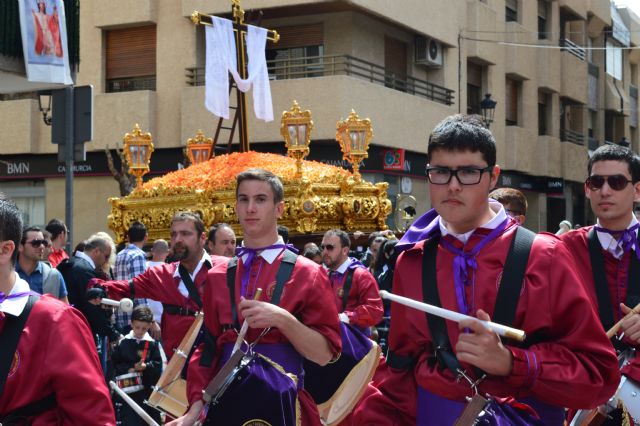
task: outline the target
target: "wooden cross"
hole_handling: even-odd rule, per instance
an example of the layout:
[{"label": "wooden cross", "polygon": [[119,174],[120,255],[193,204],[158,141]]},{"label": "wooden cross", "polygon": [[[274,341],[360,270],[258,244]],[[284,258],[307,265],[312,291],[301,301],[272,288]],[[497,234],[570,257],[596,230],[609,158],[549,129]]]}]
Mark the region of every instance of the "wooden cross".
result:
[{"label": "wooden cross", "polygon": [[[240,0],[232,0],[233,28],[235,35],[238,72],[242,79],[246,79],[248,74],[245,56],[245,40],[248,28],[244,20],[245,11],[240,6]],[[240,152],[247,152],[250,150],[247,125],[246,102],[245,93],[237,89],[237,105],[240,125],[239,128]],[[194,11],[191,16],[191,20],[197,25],[213,25],[213,21],[211,16]],[[267,38],[277,44],[280,37],[276,30],[268,30],[268,34]]]}]

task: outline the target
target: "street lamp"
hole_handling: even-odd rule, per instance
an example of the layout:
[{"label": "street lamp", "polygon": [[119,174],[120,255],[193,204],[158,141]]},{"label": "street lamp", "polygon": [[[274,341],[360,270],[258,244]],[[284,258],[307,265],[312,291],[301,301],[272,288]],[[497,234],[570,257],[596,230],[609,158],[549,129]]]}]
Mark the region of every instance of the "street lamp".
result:
[{"label": "street lamp", "polygon": [[348,118],[337,123],[336,139],[340,144],[343,154],[343,158],[352,164],[353,172],[356,181],[360,181],[361,177],[359,170],[359,163],[368,157],[368,152],[369,143],[373,135],[371,123],[370,119],[360,119],[353,108]]},{"label": "street lamp", "polygon": [[199,164],[208,161],[212,157],[212,153],[215,147],[215,143],[212,138],[206,138],[201,130],[197,130],[195,138],[189,138],[186,144],[187,156],[191,164]]},{"label": "street lamp", "polygon": [[50,114],[51,110],[52,94],[50,90],[45,90],[37,92],[38,98],[39,111],[43,114],[43,120],[46,125],[50,126],[52,123],[52,115]]},{"label": "street lamp", "polygon": [[485,94],[485,97],[480,103],[481,112],[484,123],[488,130],[491,124],[494,120],[494,114],[497,101],[491,99],[491,94]]},{"label": "street lamp", "polygon": [[296,159],[296,178],[302,178],[302,161],[309,153],[309,147],[311,139],[311,132],[313,128],[313,122],[311,118],[311,114],[309,110],[301,111],[299,105],[295,99],[290,111],[283,111],[281,119],[281,127],[280,132],[284,139],[288,154],[288,156]]},{"label": "street lamp", "polygon": [[139,126],[136,122],[132,133],[126,133],[123,139],[124,143],[123,148],[129,169],[129,173],[137,177],[137,186],[142,186],[142,176],[149,172],[149,166],[151,155],[154,150],[151,134],[149,132],[142,134]]}]

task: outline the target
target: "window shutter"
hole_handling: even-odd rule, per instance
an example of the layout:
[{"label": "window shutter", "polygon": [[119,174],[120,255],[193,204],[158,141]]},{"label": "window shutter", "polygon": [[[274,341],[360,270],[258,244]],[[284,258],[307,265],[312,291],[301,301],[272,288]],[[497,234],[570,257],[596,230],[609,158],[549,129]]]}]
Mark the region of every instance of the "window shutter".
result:
[{"label": "window shutter", "polygon": [[317,24],[311,24],[295,26],[280,27],[275,29],[281,37],[277,44],[268,40],[267,49],[282,49],[323,45],[323,26],[322,22]]},{"label": "window shutter", "polygon": [[156,75],[156,25],[151,26],[136,27],[112,30],[106,31],[106,79],[112,79],[149,76]]},{"label": "window shutter", "polygon": [[506,89],[505,93],[506,97],[505,102],[505,117],[507,124],[512,125],[517,125],[518,121],[518,88],[519,82],[513,79],[507,78],[506,81]]}]

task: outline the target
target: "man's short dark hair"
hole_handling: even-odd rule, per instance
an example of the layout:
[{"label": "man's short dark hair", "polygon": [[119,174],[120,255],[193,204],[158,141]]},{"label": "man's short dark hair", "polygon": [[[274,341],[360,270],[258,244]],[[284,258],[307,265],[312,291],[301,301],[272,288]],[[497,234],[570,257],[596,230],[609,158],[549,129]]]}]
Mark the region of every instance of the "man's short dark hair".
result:
[{"label": "man's short dark hair", "polygon": [[277,228],[277,233],[282,237],[285,244],[289,242],[289,228],[283,225],[278,225]]},{"label": "man's short dark hair", "polygon": [[41,228],[40,228],[36,226],[31,226],[24,228],[24,229],[22,233],[21,243],[23,246],[26,241],[29,232],[42,232]]},{"label": "man's short dark hair", "polygon": [[7,198],[0,197],[0,242],[7,241],[13,241],[15,245],[15,248],[11,258],[11,265],[14,266],[18,255],[18,247],[21,241],[23,225],[22,214],[14,202]]},{"label": "man's short dark hair", "polygon": [[322,256],[322,253],[318,247],[309,247],[304,251],[303,256],[309,259],[313,259],[317,256]]},{"label": "man's short dark hair", "polygon": [[519,190],[512,188],[499,188],[494,190],[489,194],[489,198],[493,199],[504,205],[509,205],[510,209],[516,214],[521,215],[526,215],[528,204],[525,195]]},{"label": "man's short dark hair", "polygon": [[49,222],[44,229],[51,233],[51,239],[54,240],[62,233],[67,233],[67,229],[65,224],[61,220],[53,218]]},{"label": "man's short dark hair", "polygon": [[232,229],[231,226],[226,223],[217,223],[212,226],[209,231],[207,240],[210,241],[214,244],[216,243],[216,235],[219,229],[225,228]]},{"label": "man's short dark hair", "polygon": [[256,168],[252,168],[239,173],[236,177],[236,199],[238,195],[238,188],[243,181],[254,180],[265,182],[269,184],[272,190],[274,197],[274,203],[278,203],[284,200],[284,190],[283,185],[279,177],[267,170]]},{"label": "man's short dark hair", "polygon": [[144,241],[144,240],[147,235],[147,229],[145,225],[138,221],[134,221],[130,226],[127,233],[128,235],[128,239],[129,243],[136,243]]},{"label": "man's short dark hair", "polygon": [[588,174],[591,175],[593,164],[600,161],[619,161],[627,163],[632,182],[635,183],[640,180],[640,157],[628,148],[612,144],[605,144],[595,150],[589,160],[588,165]]},{"label": "man's short dark hair", "polygon": [[181,212],[177,212],[173,217],[171,221],[171,226],[175,222],[189,221],[193,222],[198,236],[202,235],[205,231],[205,226],[203,221],[201,217],[196,213],[189,211],[183,211]]},{"label": "man's short dark hair", "polygon": [[131,317],[131,321],[139,321],[149,323],[153,323],[154,319],[152,310],[146,305],[139,305],[133,309]]},{"label": "man's short dark hair", "polygon": [[344,247],[349,247],[350,249],[350,244],[351,244],[349,236],[346,232],[340,229],[333,229],[326,231],[327,232],[323,235],[326,237],[332,236],[336,236],[339,238],[341,246]]},{"label": "man's short dark hair", "polygon": [[434,151],[441,150],[452,152],[462,152],[466,151],[475,152],[480,152],[487,165],[491,167],[495,166],[496,162],[496,143],[493,136],[483,123],[481,117],[477,115],[456,114],[446,118],[436,125],[429,138],[427,153],[427,161],[430,162]]}]

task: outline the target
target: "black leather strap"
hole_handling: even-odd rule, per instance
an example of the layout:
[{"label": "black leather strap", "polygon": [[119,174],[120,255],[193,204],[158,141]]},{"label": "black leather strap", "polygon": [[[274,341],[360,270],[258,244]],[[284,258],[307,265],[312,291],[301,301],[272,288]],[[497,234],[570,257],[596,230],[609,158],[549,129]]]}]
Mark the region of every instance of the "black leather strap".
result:
[{"label": "black leather strap", "polygon": [[14,358],[20,338],[25,326],[30,313],[33,307],[39,298],[39,296],[33,295],[29,295],[26,305],[21,314],[17,317],[10,315],[6,315],[4,328],[2,334],[0,334],[0,360],[0,395],[2,395],[8,376],[10,368],[13,362]]},{"label": "black leather strap", "polygon": [[342,304],[342,308],[341,312],[345,311],[347,304],[350,290],[351,290],[354,272],[355,272],[355,268],[348,268],[346,273],[345,282],[343,287]]},{"label": "black leather strap", "polygon": [[164,304],[163,305],[163,311],[167,314],[183,316],[195,316],[197,312],[188,308],[176,305]]},{"label": "black leather strap", "polygon": [[389,350],[387,354],[386,361],[387,365],[395,369],[403,370],[407,370],[411,369],[415,365],[416,359],[409,357],[405,357],[397,355],[393,351]]},{"label": "black leather strap", "polygon": [[178,267],[179,274],[188,291],[190,298],[197,304],[199,308],[202,308],[202,301],[199,293],[194,283],[186,269],[181,263]]},{"label": "black leather strap", "polygon": [[237,310],[235,300],[235,280],[238,258],[239,257],[235,256],[229,261],[227,268],[227,286],[229,291],[231,304],[232,320],[235,328],[239,330],[240,326],[238,319]]},{"label": "black leather strap", "polygon": [[596,294],[598,301],[598,308],[600,320],[605,330],[610,329],[614,323],[614,318],[611,299],[609,295],[603,255],[601,246],[594,228],[588,232],[588,242],[591,265]]},{"label": "black leather strap", "polygon": [[0,417],[0,425],[12,426],[13,425],[30,425],[29,418],[36,416],[56,406],[56,401],[55,394],[52,393],[41,399],[30,403],[8,413],[4,416]]}]

